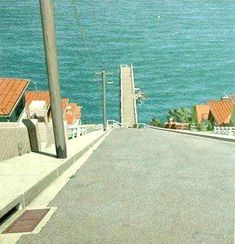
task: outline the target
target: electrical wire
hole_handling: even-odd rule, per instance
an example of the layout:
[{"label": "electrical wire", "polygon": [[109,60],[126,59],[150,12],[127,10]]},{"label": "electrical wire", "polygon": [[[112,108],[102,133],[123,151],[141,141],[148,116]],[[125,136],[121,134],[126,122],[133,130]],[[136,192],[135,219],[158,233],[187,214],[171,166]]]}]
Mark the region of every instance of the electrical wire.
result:
[{"label": "electrical wire", "polygon": [[94,0],[91,1],[92,5],[92,10],[93,20],[96,24],[97,20],[96,18],[95,7]]},{"label": "electrical wire", "polygon": [[89,59],[91,58],[89,52],[88,46],[86,41],[83,29],[80,22],[80,17],[78,9],[76,4],[76,0],[71,0],[71,1],[73,8],[75,16],[78,26],[79,30],[83,43],[85,47],[86,53]]}]

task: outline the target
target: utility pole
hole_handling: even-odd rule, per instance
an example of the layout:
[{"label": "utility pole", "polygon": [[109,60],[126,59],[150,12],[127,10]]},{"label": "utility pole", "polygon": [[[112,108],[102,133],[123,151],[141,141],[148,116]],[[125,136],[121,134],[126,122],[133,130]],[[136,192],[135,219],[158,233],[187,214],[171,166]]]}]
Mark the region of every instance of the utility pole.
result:
[{"label": "utility pole", "polygon": [[52,117],[54,136],[55,140],[56,154],[58,158],[67,158],[67,153],[65,136],[64,129],[63,116],[61,104],[61,97],[59,81],[58,66],[56,46],[56,39],[54,17],[53,0],[39,0],[40,4],[41,16],[43,33],[46,64],[47,68],[48,82],[50,96]]},{"label": "utility pole", "polygon": [[103,97],[102,95],[103,99],[103,130],[106,131],[107,129],[107,113],[106,98],[106,75],[110,74],[104,71],[99,72],[101,73],[96,73],[97,75],[101,75],[102,79],[103,93]]}]

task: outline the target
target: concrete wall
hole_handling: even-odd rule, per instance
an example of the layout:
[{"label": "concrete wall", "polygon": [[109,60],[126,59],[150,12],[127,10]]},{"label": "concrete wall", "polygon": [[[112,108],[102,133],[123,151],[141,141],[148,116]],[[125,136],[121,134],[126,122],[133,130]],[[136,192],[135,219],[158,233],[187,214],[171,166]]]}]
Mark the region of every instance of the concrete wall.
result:
[{"label": "concrete wall", "polygon": [[36,119],[23,119],[22,122],[27,128],[31,149],[32,152],[39,152],[41,149],[41,142],[39,130],[38,125],[38,120]]},{"label": "concrete wall", "polygon": [[52,123],[48,123],[48,138],[47,147],[48,147],[55,143],[54,140],[53,126]]},{"label": "concrete wall", "polygon": [[44,122],[38,122],[39,133],[40,135],[41,142],[46,143],[48,142],[48,124]]},{"label": "concrete wall", "polygon": [[[52,122],[44,123],[46,122],[39,122],[38,125],[40,137],[42,145],[42,148],[46,148],[51,146],[51,145],[55,143],[54,136],[53,127]],[[67,140],[67,124],[64,120],[65,139],[66,138]]]},{"label": "concrete wall", "polygon": [[8,159],[17,156],[22,155],[31,151],[30,143],[28,135],[28,131],[25,125],[24,125],[20,123],[7,123],[2,122],[1,124],[0,122],[0,161]]}]

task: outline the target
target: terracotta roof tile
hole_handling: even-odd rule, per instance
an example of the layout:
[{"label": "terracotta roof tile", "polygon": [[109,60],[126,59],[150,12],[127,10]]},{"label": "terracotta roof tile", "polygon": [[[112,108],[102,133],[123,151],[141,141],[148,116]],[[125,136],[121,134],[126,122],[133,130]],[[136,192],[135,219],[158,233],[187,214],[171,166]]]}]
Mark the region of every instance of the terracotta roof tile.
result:
[{"label": "terracotta roof tile", "polygon": [[75,117],[76,104],[74,103],[68,103],[67,109],[65,113],[64,119],[66,120],[69,125],[72,125],[74,123]]},{"label": "terracotta roof tile", "polygon": [[0,116],[9,116],[15,106],[16,105],[23,94],[23,93],[27,87],[30,81],[25,79],[5,78],[0,78]]},{"label": "terracotta roof tile", "polygon": [[230,100],[224,100],[220,101],[209,101],[208,104],[210,108],[210,110],[215,120],[218,124],[218,125],[229,124],[230,122],[232,112],[234,105],[232,101]]},{"label": "terracotta roof tile", "polygon": [[67,109],[65,114],[64,118],[67,122],[69,126],[70,125],[74,124],[75,120],[79,120],[81,117],[81,107],[76,104],[77,103],[68,103]]},{"label": "terracotta roof tile", "polygon": [[197,119],[198,123],[200,123],[204,120],[208,120],[209,119],[209,115],[210,107],[207,105],[197,105],[196,108],[197,115]]},{"label": "terracotta roof tile", "polygon": [[45,101],[47,106],[47,110],[50,106],[50,100],[49,91],[27,91],[26,93],[25,91],[26,107],[28,108],[31,102],[34,101]]},{"label": "terracotta roof tile", "polygon": [[81,120],[81,107],[80,106],[76,106],[75,113],[75,119],[79,120],[80,118]]},{"label": "terracotta roof tile", "polygon": [[63,115],[65,115],[66,108],[68,104],[69,99],[67,98],[62,98],[61,104],[62,108]]}]

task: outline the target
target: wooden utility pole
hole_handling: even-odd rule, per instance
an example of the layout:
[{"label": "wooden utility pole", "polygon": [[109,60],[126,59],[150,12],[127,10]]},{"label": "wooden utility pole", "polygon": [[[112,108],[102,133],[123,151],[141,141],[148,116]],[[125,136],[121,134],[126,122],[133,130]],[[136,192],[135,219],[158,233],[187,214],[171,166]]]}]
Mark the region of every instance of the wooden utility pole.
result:
[{"label": "wooden utility pole", "polygon": [[67,156],[66,142],[64,130],[64,126],[62,109],[61,104],[61,97],[59,81],[58,66],[56,46],[56,39],[54,17],[53,4],[53,0],[39,0],[40,4],[41,15],[43,34],[45,55],[47,68],[48,82],[49,90],[50,94],[51,108],[53,127],[55,141],[56,153],[58,158],[66,158]]},{"label": "wooden utility pole", "polygon": [[104,71],[103,71],[99,73],[95,73],[98,75],[101,75],[102,79],[103,93],[103,97],[102,95],[103,101],[103,130],[106,131],[107,129],[107,113],[106,98],[106,75],[110,74]]}]

